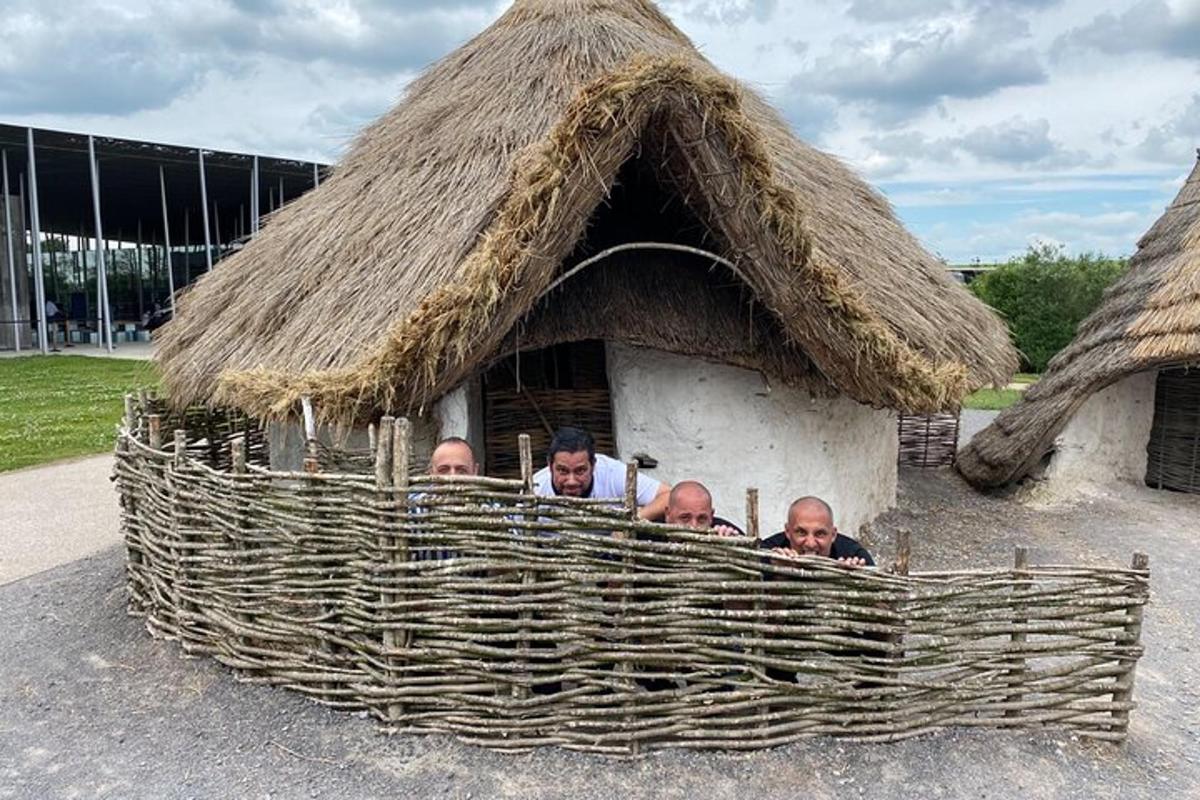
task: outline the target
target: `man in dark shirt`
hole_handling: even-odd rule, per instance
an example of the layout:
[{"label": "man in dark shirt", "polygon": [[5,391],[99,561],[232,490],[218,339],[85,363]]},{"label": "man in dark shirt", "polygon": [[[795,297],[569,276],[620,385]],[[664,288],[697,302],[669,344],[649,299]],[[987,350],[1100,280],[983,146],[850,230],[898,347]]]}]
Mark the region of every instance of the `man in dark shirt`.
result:
[{"label": "man in dark shirt", "polygon": [[744,532],[728,520],[715,516],[711,494],[703,484],[691,480],[677,483],[669,493],[665,520],[667,524],[698,529],[710,529],[722,536],[745,536]]},{"label": "man in dark shirt", "polygon": [[826,502],[817,497],[807,496],[796,500],[790,505],[784,531],[762,540],[759,545],[785,557],[816,555],[832,559],[848,567],[875,566],[870,553],[854,539],[838,533],[834,523],[832,510]]}]

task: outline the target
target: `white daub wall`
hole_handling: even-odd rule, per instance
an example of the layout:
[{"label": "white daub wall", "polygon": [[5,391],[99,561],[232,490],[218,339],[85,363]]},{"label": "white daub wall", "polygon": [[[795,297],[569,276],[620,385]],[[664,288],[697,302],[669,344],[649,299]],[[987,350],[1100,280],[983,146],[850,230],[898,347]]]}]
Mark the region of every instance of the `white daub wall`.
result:
[{"label": "white daub wall", "polygon": [[1153,422],[1157,372],[1153,370],[1129,376],[1088,398],[1073,416],[1055,442],[1055,452],[1045,473],[1050,491],[1056,494],[1068,493],[1082,484],[1101,484],[1119,481],[1142,483],[1145,479],[1147,463],[1147,446]]},{"label": "white daub wall", "polygon": [[817,494],[832,505],[839,529],[849,535],[895,503],[898,438],[895,412],[872,409],[844,397],[812,398],[806,391],[768,384],[757,372],[648,349],[608,343],[607,356],[618,456],[624,460],[641,451],[658,460],[658,467],[646,472],[668,484],[687,479],[699,480],[711,490],[717,514],[744,525],[746,487],[759,488],[762,536],[782,530],[787,506],[796,497]]}]

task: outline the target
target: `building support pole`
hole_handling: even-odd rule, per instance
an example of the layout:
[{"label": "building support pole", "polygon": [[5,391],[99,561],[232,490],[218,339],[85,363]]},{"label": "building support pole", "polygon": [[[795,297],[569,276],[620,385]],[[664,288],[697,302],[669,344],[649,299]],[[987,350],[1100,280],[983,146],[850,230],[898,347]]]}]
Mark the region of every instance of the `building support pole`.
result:
[{"label": "building support pole", "polygon": [[250,209],[250,232],[252,237],[258,234],[260,221],[259,163],[259,159],[256,154],[253,158],[251,174]]},{"label": "building support pole", "polygon": [[205,255],[206,270],[211,271],[213,266],[209,225],[208,205],[203,150],[198,150],[198,155],[201,201],[202,219],[204,231]]},{"label": "building support pole", "polygon": [[312,166],[313,170],[313,188],[318,188],[320,184],[320,180],[319,169],[318,164],[314,162]]},{"label": "building support pole", "polygon": [[98,345],[111,353],[113,351],[111,309],[108,295],[106,258],[103,235],[100,199],[98,165],[95,154],[94,137],[89,134],[88,141],[89,161],[91,176],[95,236],[98,297]]},{"label": "building support pole", "polygon": [[2,185],[4,197],[5,230],[7,262],[9,275],[12,322],[15,352],[20,352],[21,348],[20,337],[21,327],[18,315],[17,289],[13,238],[7,150],[0,151],[0,160],[2,160]]},{"label": "building support pole", "polygon": [[175,311],[175,287],[172,264],[167,198],[165,186],[165,179],[164,168],[160,164],[159,169],[161,202],[163,218],[165,262],[170,305],[173,319]]},{"label": "building support pole", "polygon": [[27,134],[31,239],[33,255],[36,301],[36,314],[39,345],[43,354],[48,354],[50,350],[47,340],[47,326],[45,316],[45,293],[40,236],[40,225],[36,165],[33,134],[33,129],[30,127],[26,129]]}]

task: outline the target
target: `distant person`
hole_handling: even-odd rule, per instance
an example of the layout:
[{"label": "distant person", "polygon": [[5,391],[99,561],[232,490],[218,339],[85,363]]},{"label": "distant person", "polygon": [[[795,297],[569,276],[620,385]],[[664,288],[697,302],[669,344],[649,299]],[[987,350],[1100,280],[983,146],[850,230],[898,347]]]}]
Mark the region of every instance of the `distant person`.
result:
[{"label": "distant person", "polygon": [[60,321],[64,318],[62,312],[54,301],[48,298],[45,302],[45,318],[47,321],[54,322]]},{"label": "distant person", "polygon": [[[595,442],[590,433],[574,427],[560,427],[553,435],[547,454],[547,465],[534,474],[535,494],[548,497],[557,495],[570,497],[616,499],[624,498],[625,489],[626,465],[616,459],[595,452]],[[663,519],[668,503],[669,487],[654,478],[639,472],[637,480],[636,500],[639,518],[658,522]]]},{"label": "distant person", "polygon": [[851,567],[874,566],[874,562],[869,552],[854,539],[839,533],[834,522],[832,509],[824,500],[810,495],[796,500],[789,506],[785,530],[763,540],[759,544],[783,557],[794,557],[812,555],[833,559],[839,563]]},{"label": "distant person", "polygon": [[711,530],[720,536],[745,536],[744,532],[728,520],[715,516],[711,493],[701,482],[688,480],[677,483],[669,492],[665,520],[667,524],[704,530]]}]

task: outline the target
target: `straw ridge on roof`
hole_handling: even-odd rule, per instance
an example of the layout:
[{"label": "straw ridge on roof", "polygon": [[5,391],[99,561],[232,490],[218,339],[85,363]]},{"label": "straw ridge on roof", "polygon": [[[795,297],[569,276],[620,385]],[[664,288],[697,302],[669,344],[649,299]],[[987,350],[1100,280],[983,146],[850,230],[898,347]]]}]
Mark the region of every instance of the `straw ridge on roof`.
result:
[{"label": "straw ridge on roof", "polygon": [[[344,162],[322,186],[278,212],[259,237],[188,291],[159,348],[164,381],[175,401],[232,404],[260,417],[293,414],[300,396],[311,396],[324,418],[344,420],[383,411],[409,411],[436,398],[497,356],[515,326],[537,307],[627,160],[650,146],[663,153],[661,181],[689,199],[786,339],[774,353],[740,354],[735,362],[781,378],[816,368],[822,380],[863,403],[918,411],[952,406],[976,386],[1007,380],[1017,361],[1000,320],[961,289],[895,220],[885,202],[839,163],[799,142],[765,102],[715,71],[652,4],[638,0],[517,2],[497,23],[419,78],[399,106],[365,131]],[[804,364],[795,370],[777,369],[784,349]],[[632,326],[611,335],[635,342],[644,338]]]},{"label": "straw ridge on roof", "polygon": [[1174,201],[1140,241],[1127,273],[1108,289],[1099,308],[1082,323],[1074,340],[1049,363],[1047,372],[1018,403],[1002,412],[989,427],[977,434],[958,456],[958,468],[972,484],[985,488],[1005,485],[1028,475],[1052,448],[1054,440],[1088,396],[1132,374],[1178,364],[1200,362],[1200,159]]}]

